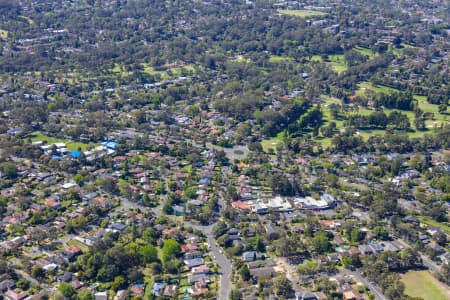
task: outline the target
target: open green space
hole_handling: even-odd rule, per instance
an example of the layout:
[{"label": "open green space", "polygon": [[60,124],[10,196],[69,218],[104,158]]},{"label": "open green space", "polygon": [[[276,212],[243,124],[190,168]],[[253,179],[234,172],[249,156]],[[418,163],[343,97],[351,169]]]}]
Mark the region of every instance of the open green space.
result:
[{"label": "open green space", "polygon": [[188,65],[181,67],[168,68],[167,70],[162,70],[160,71],[155,69],[147,64],[143,63],[145,64],[142,64],[143,68],[143,71],[148,74],[154,76],[159,76],[163,80],[168,80],[177,77],[193,73],[195,70],[194,66]]},{"label": "open green space", "polygon": [[348,67],[345,60],[344,55],[340,54],[335,54],[337,55],[329,55],[328,58],[329,62],[328,63],[335,72],[340,73],[341,73],[347,70]]},{"label": "open green space", "polygon": [[[432,118],[427,120],[426,123],[427,128],[432,128],[435,126],[439,126],[442,124],[448,124],[448,118],[449,108],[447,108],[447,114],[440,114],[438,111],[438,105],[431,104],[427,102],[425,96],[414,95],[415,100],[417,100],[419,107],[424,113],[428,113],[433,114]],[[359,89],[354,93],[358,96],[364,96],[366,91],[370,91],[378,93],[383,93],[387,94],[398,90],[390,87],[384,86],[376,86],[369,82],[362,82],[358,84]],[[411,111],[401,111],[409,117],[411,122],[415,121],[414,120],[414,113]],[[386,113],[388,113],[393,110],[384,109]],[[361,114],[361,108],[360,111]]]},{"label": "open green space", "polygon": [[420,216],[417,217],[420,222],[430,226],[438,227],[450,234],[450,227],[448,223],[438,222],[426,217]]},{"label": "open green space", "polygon": [[277,145],[282,145],[283,143],[283,132],[279,132],[277,136],[261,141],[261,144],[263,148],[264,152],[268,152],[268,149],[273,149],[276,153],[276,149]]},{"label": "open green space", "polygon": [[327,15],[327,13],[319,11],[311,10],[278,10],[278,12],[285,15],[303,18],[311,18],[319,16],[323,16]]},{"label": "open green space", "polygon": [[243,55],[240,55],[236,56],[233,60],[232,58],[232,62],[243,63],[250,63],[253,61],[249,58],[245,58]]},{"label": "open green space", "polygon": [[368,82],[362,82],[358,84],[359,89],[356,91],[356,95],[359,96],[365,96],[363,95],[367,92],[365,91],[371,91],[377,93],[384,93],[386,94],[390,92],[397,91],[399,90],[385,86],[374,86],[372,83]]},{"label": "open green space", "polygon": [[278,63],[293,62],[294,60],[294,59],[290,57],[284,56],[271,55],[269,59],[269,62],[272,63]]},{"label": "open green space", "polygon": [[87,253],[89,251],[89,247],[86,245],[77,240],[72,239],[67,242],[67,245],[71,245],[76,246],[81,249],[81,250],[83,253]]},{"label": "open green space", "polygon": [[48,143],[46,144],[61,143],[65,143],[67,147],[70,151],[75,151],[80,148],[83,151],[85,151],[98,145],[96,144],[87,144],[79,142],[71,141],[71,140],[52,137],[46,135],[40,132],[34,132],[30,137],[33,142],[38,141],[44,141]]},{"label": "open green space", "polygon": [[26,16],[19,16],[19,18],[21,18],[27,21],[29,25],[34,25],[34,21],[30,18]]},{"label": "open green space", "polygon": [[343,127],[343,120],[332,120],[331,112],[329,108],[330,105],[333,104],[342,105],[342,103],[339,99],[325,95],[321,95],[322,99],[324,99],[324,102],[322,106],[323,115],[324,119],[327,123],[332,121],[336,123],[336,127],[339,129]]},{"label": "open green space", "polygon": [[4,39],[8,38],[8,31],[0,29],[0,38]]},{"label": "open green space", "polygon": [[449,299],[450,295],[450,291],[444,287],[444,285],[439,282],[427,271],[410,271],[403,275],[402,276],[402,280],[405,285],[405,294],[414,297],[419,297],[425,300],[444,300]]},{"label": "open green space", "polygon": [[416,48],[416,47],[411,45],[405,44],[402,43],[400,48],[393,47],[391,46],[389,47],[392,51],[394,55],[398,57],[402,55],[404,49],[412,48]]},{"label": "open green space", "polygon": [[125,77],[130,75],[133,73],[130,71],[126,71],[126,68],[123,66],[119,64],[115,64],[113,70],[112,68],[112,72],[119,74],[123,77]]},{"label": "open green space", "polygon": [[[186,76],[195,73],[195,67],[191,65],[187,65],[185,66],[168,68],[164,70],[156,70],[147,63],[142,63],[141,66],[143,72],[149,75],[157,77],[161,80],[169,80],[178,77],[186,75]],[[120,74],[121,77],[127,77],[131,75],[134,71],[127,70],[126,66],[118,64],[115,64],[111,71],[116,74]]]},{"label": "open green space", "polygon": [[318,55],[313,55],[312,57],[311,55],[310,61],[321,62],[323,61],[322,56]]},{"label": "open green space", "polygon": [[371,49],[359,46],[355,47],[352,49],[359,53],[369,57],[371,58],[377,55],[373,53]]}]

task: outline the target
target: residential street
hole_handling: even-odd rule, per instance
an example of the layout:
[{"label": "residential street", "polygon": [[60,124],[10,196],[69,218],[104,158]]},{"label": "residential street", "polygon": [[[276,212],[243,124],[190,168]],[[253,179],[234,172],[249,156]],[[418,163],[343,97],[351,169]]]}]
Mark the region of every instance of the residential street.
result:
[{"label": "residential street", "polygon": [[[422,260],[424,266],[435,272],[440,272],[440,267],[428,257],[422,254],[420,254],[420,256]],[[396,242],[402,246],[406,248],[411,248],[411,247],[408,243],[401,239],[396,239]]]},{"label": "residential street", "polygon": [[[212,231],[214,224],[211,224],[207,226],[203,226],[191,223],[192,222],[185,221],[184,224],[202,232],[207,236],[207,241],[210,251],[214,257],[221,270],[220,281],[218,296],[218,300],[228,300],[230,289],[231,291],[231,283],[232,263],[228,259],[221,251],[220,247],[216,243]],[[158,216],[162,216],[161,215],[162,204],[160,206],[153,208],[153,212]],[[221,208],[222,209],[224,204],[221,198]]]},{"label": "residential street", "polygon": [[231,291],[231,283],[232,263],[228,259],[221,251],[220,247],[216,243],[214,237],[212,233],[212,229],[213,225],[205,226],[196,225],[186,222],[185,224],[192,226],[195,229],[203,232],[207,236],[207,240],[209,248],[216,260],[221,269],[221,277],[218,296],[218,300],[228,300],[230,289]]},{"label": "residential street", "polygon": [[382,300],[387,300],[387,299],[379,289],[373,284],[372,284],[368,281],[357,271],[351,271],[347,269],[343,269],[342,273],[354,276],[355,277],[361,282],[368,287],[375,296],[375,299]]}]

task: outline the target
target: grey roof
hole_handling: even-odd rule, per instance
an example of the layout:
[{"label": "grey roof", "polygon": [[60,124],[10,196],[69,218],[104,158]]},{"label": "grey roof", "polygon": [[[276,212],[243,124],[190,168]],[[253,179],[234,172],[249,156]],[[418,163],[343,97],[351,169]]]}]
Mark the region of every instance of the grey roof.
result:
[{"label": "grey roof", "polygon": [[115,223],[110,226],[113,229],[120,231],[124,230],[127,226],[127,225],[120,223]]},{"label": "grey roof", "polygon": [[295,293],[296,300],[314,300],[318,299],[316,295],[310,291],[298,291],[300,292],[296,292],[296,295]]},{"label": "grey roof", "polygon": [[275,273],[275,271],[273,267],[265,267],[261,268],[253,269],[250,270],[250,274],[254,277],[271,276],[273,276]]},{"label": "grey roof", "polygon": [[189,267],[194,267],[199,266],[204,264],[204,259],[202,258],[196,258],[192,259],[189,259],[184,261],[185,264]]}]

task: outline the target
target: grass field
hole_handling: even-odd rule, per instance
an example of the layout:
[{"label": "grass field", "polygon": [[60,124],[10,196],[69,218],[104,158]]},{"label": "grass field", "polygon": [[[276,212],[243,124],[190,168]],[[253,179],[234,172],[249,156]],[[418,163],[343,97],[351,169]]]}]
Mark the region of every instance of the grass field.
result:
[{"label": "grass field", "polygon": [[[187,65],[182,67],[177,67],[166,69],[168,70],[160,71],[156,70],[152,67],[145,63],[141,64],[143,72],[153,76],[159,77],[160,80],[169,80],[178,77],[182,76],[185,74],[191,74],[195,72],[195,68],[191,65]],[[113,69],[110,70],[114,73],[122,75],[120,77],[127,77],[129,76],[134,72],[130,71],[126,71],[125,66],[117,64],[115,64]]]},{"label": "grass field", "polygon": [[[329,55],[325,63],[332,68],[335,72],[340,73],[346,70],[347,70],[348,67],[345,60],[344,55],[340,54],[335,54],[337,55]],[[313,55],[310,59],[310,61],[319,62],[324,62],[324,59],[319,55]]]},{"label": "grass field", "polygon": [[364,96],[365,92],[368,91],[372,91],[378,93],[384,93],[386,94],[390,92],[397,91],[399,90],[384,86],[374,86],[372,83],[368,82],[362,82],[358,84],[359,89],[356,91],[356,95],[359,96]]},{"label": "grass field", "polygon": [[331,55],[329,56],[330,64],[332,68],[335,72],[340,73],[346,71],[348,67],[345,60],[344,55],[338,54],[336,55]]},{"label": "grass field", "polygon": [[8,31],[0,29],[0,38],[4,39],[8,38]]},{"label": "grass field", "polygon": [[277,136],[272,138],[268,139],[262,141],[261,144],[263,148],[264,152],[268,152],[268,149],[271,148],[276,152],[276,149],[277,145],[281,145],[283,144],[283,140],[282,135],[283,137],[283,132],[280,132]]},{"label": "grass field", "polygon": [[403,275],[402,276],[402,280],[404,283],[406,288],[405,290],[405,294],[415,297],[420,297],[426,300],[443,300],[450,299],[450,290],[447,288],[436,279],[427,271],[410,271]]},{"label": "grass field", "polygon": [[19,16],[19,18],[21,18],[27,21],[29,25],[34,25],[34,21],[30,18],[25,16]]},{"label": "grass field", "polygon": [[369,57],[371,58],[376,56],[377,55],[373,53],[371,49],[363,47],[358,46],[352,49],[359,53]]},{"label": "grass field", "polygon": [[130,71],[126,71],[124,67],[122,65],[116,64],[115,63],[113,70],[112,68],[112,72],[117,73],[121,73],[119,74],[123,77],[126,77],[132,74],[132,72]]},{"label": "grass field", "polygon": [[[439,126],[442,124],[448,124],[448,115],[443,115],[438,112],[438,106],[433,104],[428,103],[425,96],[414,95],[414,99],[418,101],[419,108],[425,113],[429,113],[433,114],[433,118],[426,121],[427,128],[433,128],[434,125]],[[364,96],[366,91],[372,91],[378,93],[383,93],[387,94],[399,90],[385,86],[375,86],[369,82],[362,82],[358,84],[359,88],[355,94],[359,96]],[[408,116],[411,122],[415,121],[414,120],[414,113],[411,111],[401,111]],[[386,113],[388,113],[393,110],[384,109]],[[450,109],[447,107],[447,114]],[[423,135],[423,131],[421,135]]]},{"label": "grass field", "polygon": [[321,56],[319,55],[313,55],[310,60],[311,61],[322,62],[323,60]]},{"label": "grass field", "polygon": [[309,10],[278,10],[278,12],[285,15],[303,18],[311,18],[319,16],[323,16],[327,15],[327,13],[319,11]]},{"label": "grass field", "polygon": [[271,55],[269,59],[269,62],[272,63],[280,63],[293,62],[294,60],[294,59],[290,57],[284,56]]},{"label": "grass field", "polygon": [[193,66],[189,65],[182,67],[178,67],[172,68],[162,71],[158,71],[156,70],[152,67],[147,64],[142,64],[143,68],[144,68],[144,72],[150,75],[157,76],[159,75],[162,80],[168,80],[177,77],[181,76],[185,73],[191,73],[195,72],[195,68]]},{"label": "grass field", "polygon": [[252,63],[252,60],[250,58],[246,58],[242,55],[238,55],[237,57],[232,60],[233,62],[242,63]]},{"label": "grass field", "polygon": [[94,147],[98,145],[96,144],[86,144],[65,139],[56,138],[45,135],[40,132],[36,132],[31,135],[31,139],[33,142],[38,141],[45,141],[49,144],[60,142],[65,143],[67,147],[70,151],[75,151],[79,148],[84,151],[88,150],[90,147]]}]

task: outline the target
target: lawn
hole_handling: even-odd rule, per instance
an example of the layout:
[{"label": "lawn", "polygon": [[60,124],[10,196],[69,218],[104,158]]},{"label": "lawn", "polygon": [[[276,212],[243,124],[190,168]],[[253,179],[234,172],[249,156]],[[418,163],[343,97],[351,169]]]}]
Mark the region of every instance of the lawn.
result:
[{"label": "lawn", "polygon": [[8,37],[8,31],[0,29],[0,38],[5,39]]},{"label": "lawn", "polygon": [[133,73],[130,71],[126,71],[123,65],[115,64],[113,70],[112,68],[112,72],[117,73],[121,75],[121,77],[126,77],[131,75]]},{"label": "lawn", "polygon": [[19,16],[19,18],[21,18],[27,21],[29,25],[34,25],[34,21],[30,18],[26,16]]},{"label": "lawn", "polygon": [[445,300],[450,298],[450,290],[447,288],[436,279],[427,271],[410,271],[403,275],[402,276],[402,280],[404,283],[406,288],[404,293],[413,297],[420,297],[426,300]]},{"label": "lawn", "polygon": [[419,216],[417,217],[420,222],[428,225],[438,227],[450,234],[450,226],[447,224],[442,222],[438,222],[428,218],[421,216]]},{"label": "lawn", "polygon": [[[152,76],[157,76],[161,80],[168,80],[185,75],[195,73],[195,67],[191,65],[187,65],[182,67],[176,67],[165,70],[160,71],[156,70],[148,64],[142,62],[141,66],[143,72],[148,74]],[[132,75],[133,71],[127,71],[125,66],[119,64],[115,64],[113,68],[114,69],[110,69],[112,73],[118,74],[122,77],[127,77]]]},{"label": "lawn", "polygon": [[158,71],[156,70],[152,67],[147,64],[142,64],[144,72],[150,75],[156,76],[159,75],[162,81],[163,80],[169,80],[173,78],[179,77],[186,73],[193,73],[195,72],[195,68],[193,66],[189,65],[181,67],[176,67],[172,68],[162,71]]},{"label": "lawn", "polygon": [[336,55],[329,55],[328,60],[329,58],[329,64],[334,71],[338,73],[341,73],[347,70],[348,67],[345,60],[344,55],[338,54]]},{"label": "lawn", "polygon": [[390,92],[397,91],[399,90],[395,89],[385,86],[374,86],[372,83],[368,82],[362,82],[358,84],[359,89],[356,91],[356,95],[358,96],[362,96],[366,93],[365,92],[369,90],[378,93],[384,93],[386,94]]},{"label": "lawn", "polygon": [[237,55],[233,60],[232,58],[232,62],[241,63],[252,63],[252,60],[250,58],[246,58],[242,55]]},{"label": "lawn", "polygon": [[98,146],[98,144],[87,144],[79,142],[72,141],[67,139],[56,138],[45,135],[43,133],[39,132],[34,132],[30,137],[33,142],[38,141],[45,141],[49,144],[51,144],[59,142],[65,143],[67,147],[70,151],[75,151],[79,148],[81,148],[81,150],[85,151],[96,146]]},{"label": "lawn", "polygon": [[[348,67],[345,60],[344,55],[340,54],[335,54],[337,55],[332,55],[326,56],[325,63],[332,68],[335,72],[340,73],[346,70],[347,70]],[[311,56],[310,61],[319,62],[324,62],[324,59],[319,55],[315,55]]]},{"label": "lawn", "polygon": [[293,62],[294,60],[294,59],[290,57],[284,56],[271,55],[269,59],[269,62],[272,63],[278,63]]},{"label": "lawn", "polygon": [[319,11],[309,10],[278,10],[278,12],[284,15],[297,17],[304,18],[311,18],[319,16],[323,16],[327,15],[327,13]]},{"label": "lawn", "polygon": [[335,122],[336,124],[337,129],[339,129],[343,128],[343,120],[333,120],[331,114],[331,112],[329,108],[330,104],[335,104],[342,105],[342,101],[336,98],[325,95],[320,96],[324,99],[324,103],[322,107],[323,114],[325,122]]},{"label": "lawn", "polygon": [[375,56],[376,56],[372,51],[371,49],[363,47],[357,46],[352,49],[359,53],[369,57],[371,58]]},{"label": "lawn", "polygon": [[[438,110],[438,106],[433,104],[428,103],[425,96],[414,95],[414,99],[418,101],[419,107],[421,109],[426,113],[431,113],[435,115],[432,119],[428,119],[426,122],[427,127],[430,128],[434,127],[434,125],[439,126],[443,123],[448,124],[448,115],[439,114]],[[364,96],[365,92],[369,90],[378,93],[383,93],[387,94],[399,90],[385,86],[375,86],[369,82],[362,82],[358,85],[359,89],[354,93],[359,96]],[[411,111],[400,111],[403,113],[407,114],[410,119],[411,123],[414,121],[414,113]],[[388,114],[391,110],[385,109],[385,112]],[[419,135],[423,135],[424,132],[421,131]],[[449,110],[447,108],[447,113]]]},{"label": "lawn", "polygon": [[67,245],[73,245],[79,247],[83,253],[87,253],[89,251],[89,247],[88,246],[84,244],[79,241],[73,239],[69,241],[68,240]]},{"label": "lawn", "polygon": [[319,55],[315,55],[311,56],[311,57],[310,61],[321,62],[323,61],[322,57]]},{"label": "lawn", "polygon": [[277,145],[282,145],[283,143],[283,132],[280,132],[277,136],[272,138],[261,141],[261,144],[263,148],[264,152],[268,152],[268,149],[271,148],[276,152],[276,149]]}]

